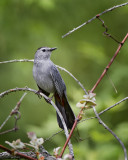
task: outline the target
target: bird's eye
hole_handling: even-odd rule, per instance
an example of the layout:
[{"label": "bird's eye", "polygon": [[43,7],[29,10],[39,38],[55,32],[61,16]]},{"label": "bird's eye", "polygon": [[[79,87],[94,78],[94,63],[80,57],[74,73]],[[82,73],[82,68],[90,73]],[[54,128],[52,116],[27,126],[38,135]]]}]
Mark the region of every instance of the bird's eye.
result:
[{"label": "bird's eye", "polygon": [[41,50],[44,52],[47,50],[43,49]]}]

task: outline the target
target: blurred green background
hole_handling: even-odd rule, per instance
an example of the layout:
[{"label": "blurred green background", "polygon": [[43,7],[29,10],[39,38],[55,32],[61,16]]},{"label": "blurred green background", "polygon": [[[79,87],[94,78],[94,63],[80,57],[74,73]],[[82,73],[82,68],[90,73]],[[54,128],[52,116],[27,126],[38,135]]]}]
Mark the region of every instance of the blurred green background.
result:
[{"label": "blurred green background", "polygon": [[[115,52],[117,48],[118,44],[110,38],[103,36],[104,29],[100,21],[96,20],[63,39],[61,38],[66,32],[79,25],[106,9],[118,4],[126,2],[125,0],[115,1],[97,0],[93,1],[85,0],[24,0],[0,0],[0,61],[15,59],[33,59],[35,51],[42,46],[55,47],[59,48],[52,54],[52,59],[54,63],[63,67],[70,71],[76,78],[78,78],[87,90],[91,89]],[[92,119],[79,124],[72,137],[72,142],[76,160],[108,160],[117,159],[123,160],[124,158],[123,150],[115,138],[99,124],[97,119]],[[57,124],[55,110],[42,99],[40,99],[32,93],[28,93],[22,102],[20,110],[21,114],[21,118],[18,122],[19,131],[0,135],[0,144],[5,145],[5,140],[11,141],[19,138],[24,142],[28,142],[27,134],[25,133],[32,131],[36,133],[38,137],[42,137],[45,139],[60,130]],[[128,42],[127,40],[108,72],[109,76],[115,85],[118,92],[116,94],[109,79],[106,75],[95,91],[97,102],[97,106],[96,108],[98,112],[112,105],[128,95]],[[26,62],[22,63],[0,64],[0,93],[11,88],[28,86],[29,87],[37,90],[37,87],[33,79],[32,72],[33,62]],[[103,114],[101,118],[120,138],[128,149],[128,102],[126,101],[118,106]],[[109,29],[109,31],[114,37],[120,41],[122,40],[128,31],[128,6],[117,9],[104,15],[101,17],[105,22]],[[67,93],[69,101],[76,115],[79,113],[79,109],[76,108],[76,104],[82,97],[84,93],[80,87],[67,73],[60,71],[61,74],[67,86]],[[4,97],[0,100],[0,125],[3,122],[23,94],[23,92],[17,92]],[[60,133],[44,143],[44,147],[52,154],[55,147],[63,147],[65,141],[65,137],[64,133]],[[14,116],[11,119],[2,130],[11,129],[14,125]],[[93,110],[87,110],[83,118],[94,116]]]}]

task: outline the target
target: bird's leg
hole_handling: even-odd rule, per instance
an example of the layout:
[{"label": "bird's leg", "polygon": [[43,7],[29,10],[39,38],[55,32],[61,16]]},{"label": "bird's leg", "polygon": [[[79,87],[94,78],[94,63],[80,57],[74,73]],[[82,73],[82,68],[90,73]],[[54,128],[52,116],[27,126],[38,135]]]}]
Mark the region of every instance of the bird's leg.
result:
[{"label": "bird's leg", "polygon": [[48,98],[49,99],[43,98],[47,101],[46,102],[51,104],[51,100],[53,99],[54,95],[54,93],[52,96]]},{"label": "bird's leg", "polygon": [[39,94],[42,93],[41,90],[39,90],[35,93],[38,95],[39,99],[40,99],[43,97]]},{"label": "bird's leg", "polygon": [[54,95],[53,93],[52,97],[49,98],[48,96],[51,94],[47,92],[42,89],[38,86],[39,89],[36,93],[41,100],[42,96],[39,94],[41,93],[45,94],[48,98],[47,100],[44,96],[44,98],[47,103],[51,104],[51,100],[53,99]]},{"label": "bird's leg", "polygon": [[[37,85],[39,89],[37,92],[38,97],[41,99],[43,97],[39,94],[41,93],[45,94],[47,97],[51,94],[47,92],[41,88]],[[46,102],[51,104],[50,101],[52,100],[46,100],[48,99],[44,98]]]},{"label": "bird's leg", "polygon": [[48,99],[52,100],[54,96],[54,94]]},{"label": "bird's leg", "polygon": [[[51,104],[51,100],[53,99],[53,95],[52,97],[49,98],[48,96],[48,99],[44,98],[47,103]],[[40,91],[39,89],[36,93],[41,100],[42,97],[43,96],[39,94],[42,93],[41,89]]]}]

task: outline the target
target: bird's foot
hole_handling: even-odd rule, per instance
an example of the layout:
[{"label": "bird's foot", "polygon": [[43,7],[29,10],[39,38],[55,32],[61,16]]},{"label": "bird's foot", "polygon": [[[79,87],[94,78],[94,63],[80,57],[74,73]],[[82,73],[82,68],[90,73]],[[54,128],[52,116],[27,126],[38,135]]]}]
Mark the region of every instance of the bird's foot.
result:
[{"label": "bird's foot", "polygon": [[53,96],[47,99],[45,97],[46,102],[50,104],[51,104],[51,100],[53,99]]},{"label": "bird's foot", "polygon": [[39,90],[35,93],[38,95],[39,99],[41,99],[43,97],[40,95],[41,91]]}]

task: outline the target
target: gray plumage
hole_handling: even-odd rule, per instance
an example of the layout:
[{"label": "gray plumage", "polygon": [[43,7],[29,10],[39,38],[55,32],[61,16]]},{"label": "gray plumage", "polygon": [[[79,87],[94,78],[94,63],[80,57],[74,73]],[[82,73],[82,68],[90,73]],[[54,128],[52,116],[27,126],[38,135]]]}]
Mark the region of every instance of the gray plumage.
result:
[{"label": "gray plumage", "polygon": [[[66,87],[64,82],[58,70],[55,65],[50,59],[50,58],[52,51],[56,49],[56,48],[41,47],[36,51],[35,56],[33,70],[33,76],[39,88],[39,90],[46,94],[48,97],[50,93],[53,93],[55,98],[55,102],[63,117],[68,128],[71,129],[74,122],[75,117],[73,112],[68,102],[66,94]],[[58,123],[61,129],[63,126],[60,119],[58,115],[57,116]]]}]

